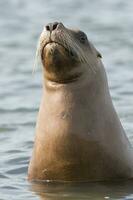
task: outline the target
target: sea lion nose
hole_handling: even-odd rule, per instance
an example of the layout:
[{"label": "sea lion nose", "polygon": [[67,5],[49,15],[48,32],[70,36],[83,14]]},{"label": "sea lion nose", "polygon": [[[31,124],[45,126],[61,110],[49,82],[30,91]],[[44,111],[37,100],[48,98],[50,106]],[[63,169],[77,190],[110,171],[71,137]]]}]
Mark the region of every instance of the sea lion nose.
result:
[{"label": "sea lion nose", "polygon": [[57,27],[59,23],[57,22],[53,22],[55,23],[48,23],[46,26],[46,30],[51,32],[55,30]]}]

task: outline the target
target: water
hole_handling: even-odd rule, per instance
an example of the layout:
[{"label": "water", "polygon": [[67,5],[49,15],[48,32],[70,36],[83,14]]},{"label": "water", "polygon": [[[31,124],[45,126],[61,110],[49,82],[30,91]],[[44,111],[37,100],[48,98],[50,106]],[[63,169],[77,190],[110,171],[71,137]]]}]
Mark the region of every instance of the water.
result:
[{"label": "water", "polygon": [[132,51],[133,47],[133,0],[92,0],[38,0],[0,0],[0,200],[5,200],[9,199],[13,200],[36,199],[46,200],[65,199],[92,199],[96,200],[107,199],[133,199],[133,182],[96,183],[86,184],[60,184],[55,183],[35,184],[31,185],[26,179],[27,173],[27,168],[32,149],[34,134],[34,129],[41,93],[41,69],[37,70],[34,76],[32,76],[32,71],[34,60],[36,46],[39,35],[46,23],[53,21],[62,21],[66,26],[73,27],[79,27],[87,33],[89,38],[103,55],[103,60],[108,76],[110,89],[114,104],[131,143],[133,144],[133,71],[132,65],[133,61]]}]

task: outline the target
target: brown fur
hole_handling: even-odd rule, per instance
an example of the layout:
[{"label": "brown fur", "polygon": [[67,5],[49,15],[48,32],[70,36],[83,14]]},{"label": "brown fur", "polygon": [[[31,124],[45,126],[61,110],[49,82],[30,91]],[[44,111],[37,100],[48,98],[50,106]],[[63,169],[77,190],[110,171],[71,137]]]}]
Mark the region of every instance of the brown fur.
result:
[{"label": "brown fur", "polygon": [[38,179],[45,180],[80,181],[97,181],[124,178],[131,178],[133,173],[133,163],[131,146],[127,138],[117,115],[114,109],[109,92],[106,75],[103,65],[100,59],[99,53],[87,39],[85,44],[79,43],[79,31],[73,31],[64,27],[61,23],[58,27],[50,36],[46,30],[42,33],[40,41],[40,49],[43,67],[43,94],[39,111],[36,128],[36,135],[32,158],[29,167],[28,176],[30,180],[34,180]]}]

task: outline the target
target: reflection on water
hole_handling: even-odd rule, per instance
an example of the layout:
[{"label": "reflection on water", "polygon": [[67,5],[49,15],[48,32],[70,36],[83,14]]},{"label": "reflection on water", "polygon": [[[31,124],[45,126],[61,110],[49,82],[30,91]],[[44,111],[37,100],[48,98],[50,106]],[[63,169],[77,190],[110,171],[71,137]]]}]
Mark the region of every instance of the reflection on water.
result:
[{"label": "reflection on water", "polygon": [[130,195],[133,193],[133,180],[132,182],[130,181],[124,182],[120,181],[122,182],[113,182],[93,183],[45,183],[33,183],[31,186],[31,191],[34,191],[40,198],[40,200],[65,200],[63,199],[75,200],[80,199],[80,200],[84,199],[89,200],[95,200],[112,199],[110,200],[119,199],[124,199],[128,200],[129,199],[133,199],[133,196]]},{"label": "reflection on water", "polygon": [[133,1],[117,0],[92,0],[38,0],[0,0],[0,200],[6,200],[10,199],[17,200],[22,200],[26,199],[30,200],[43,199],[103,199],[108,196],[115,199],[125,199],[122,197],[133,195],[132,186],[132,182],[106,184],[58,184],[32,185],[32,190],[37,191],[32,193],[29,189],[30,185],[26,180],[28,164],[33,144],[35,123],[41,94],[41,72],[40,67],[32,77],[32,71],[36,47],[39,35],[46,23],[56,21],[62,21],[66,26],[73,27],[79,27],[87,33],[88,37],[95,45],[103,56],[103,61],[105,65],[108,76],[111,94],[117,111],[128,136],[133,145],[133,65],[132,67],[133,59]]}]

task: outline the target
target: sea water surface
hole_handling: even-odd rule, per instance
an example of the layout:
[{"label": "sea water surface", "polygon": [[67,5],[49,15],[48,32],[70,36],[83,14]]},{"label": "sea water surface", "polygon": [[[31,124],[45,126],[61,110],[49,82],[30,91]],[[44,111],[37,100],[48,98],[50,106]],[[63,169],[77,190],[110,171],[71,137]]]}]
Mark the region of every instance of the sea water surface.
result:
[{"label": "sea water surface", "polygon": [[23,200],[27,199],[32,200],[53,200],[66,199],[70,200],[79,199],[89,199],[93,200],[110,199],[116,200],[127,199],[133,199],[133,182],[96,183],[84,184],[47,183],[43,184],[40,183],[32,184],[27,181],[27,169],[32,150],[33,145],[35,124],[41,95],[41,70],[39,66],[34,76],[32,70],[34,62],[35,52],[38,38],[45,24],[49,22],[58,21],[64,22],[65,26],[79,28],[86,32],[89,40],[93,42],[97,49],[101,52],[108,77],[110,90],[112,96],[113,102],[130,141],[133,145],[133,0],[40,0],[0,0],[0,200]]}]

